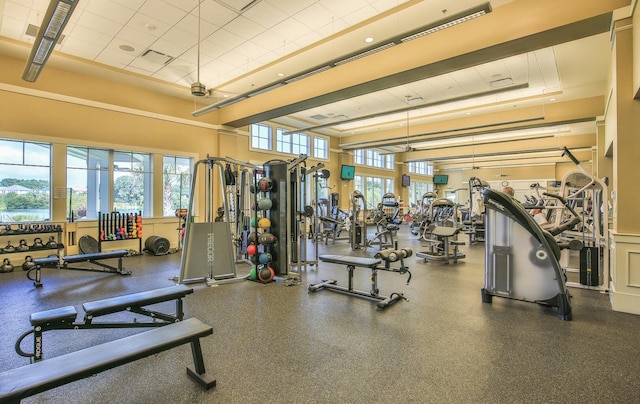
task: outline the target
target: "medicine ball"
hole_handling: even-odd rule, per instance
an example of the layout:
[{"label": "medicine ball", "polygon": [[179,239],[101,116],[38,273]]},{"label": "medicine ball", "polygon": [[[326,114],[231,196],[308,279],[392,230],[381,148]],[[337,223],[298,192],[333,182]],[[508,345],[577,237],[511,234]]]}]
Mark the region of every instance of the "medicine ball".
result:
[{"label": "medicine ball", "polygon": [[258,226],[263,229],[265,229],[271,227],[271,222],[269,218],[261,218],[258,222]]},{"label": "medicine ball", "polygon": [[248,278],[250,280],[257,280],[257,269],[256,267],[252,267],[249,273]]},{"label": "medicine ball", "polygon": [[[255,244],[257,241],[257,233],[255,232],[250,232],[247,237],[248,244],[249,243]],[[254,227],[253,225],[252,227]]]},{"label": "medicine ball", "polygon": [[251,244],[247,246],[247,254],[251,255],[255,255],[257,252],[257,247],[255,244]]},{"label": "medicine ball", "polygon": [[258,203],[258,208],[262,210],[269,210],[272,208],[273,204],[272,200],[269,198],[262,198]]},{"label": "medicine ball", "polygon": [[258,187],[260,191],[266,192],[271,190],[273,186],[273,183],[271,179],[267,177],[262,177],[258,182]]},{"label": "medicine ball", "polygon": [[261,253],[259,256],[259,263],[264,264],[268,263],[268,262],[272,261],[272,255],[268,253]]},{"label": "medicine ball", "polygon": [[262,267],[258,272],[258,279],[262,282],[266,283],[272,281],[275,275],[275,271],[270,267]]}]

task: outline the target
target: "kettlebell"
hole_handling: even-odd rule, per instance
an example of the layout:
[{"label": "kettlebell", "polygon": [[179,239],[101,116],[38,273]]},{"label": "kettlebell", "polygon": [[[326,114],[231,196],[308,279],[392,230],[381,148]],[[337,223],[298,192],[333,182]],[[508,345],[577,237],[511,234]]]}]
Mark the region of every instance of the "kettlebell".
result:
[{"label": "kettlebell", "polygon": [[55,236],[50,236],[48,242],[46,243],[46,247],[53,248],[57,248],[57,243],[55,239]]},{"label": "kettlebell", "polygon": [[11,241],[8,241],[6,246],[3,249],[4,252],[6,253],[10,253],[15,251],[15,247],[12,245]]},{"label": "kettlebell", "polygon": [[29,246],[28,246],[26,241],[25,239],[21,239],[19,242],[19,246],[17,247],[16,248],[17,251],[25,251],[29,250]]},{"label": "kettlebell", "polygon": [[35,262],[34,262],[32,257],[31,256],[27,256],[26,255],[25,260],[22,265],[22,269],[26,271],[27,271],[35,267]]},{"label": "kettlebell", "polygon": [[33,248],[43,248],[44,246],[41,238],[40,237],[36,237],[35,239],[34,237],[34,241],[32,247]]},{"label": "kettlebell", "polygon": [[4,257],[2,266],[0,268],[0,272],[4,272],[4,273],[8,272],[12,272],[14,270],[14,266],[11,264],[9,259]]}]

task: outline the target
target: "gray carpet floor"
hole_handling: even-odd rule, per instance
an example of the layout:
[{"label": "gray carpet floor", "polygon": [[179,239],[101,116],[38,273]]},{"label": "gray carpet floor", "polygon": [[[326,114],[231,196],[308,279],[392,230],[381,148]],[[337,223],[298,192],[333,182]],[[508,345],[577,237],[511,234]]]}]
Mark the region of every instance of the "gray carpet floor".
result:
[{"label": "gray carpet floor", "polygon": [[[25,403],[407,403],[640,403],[640,317],[611,311],[608,295],[597,291],[572,288],[573,321],[560,321],[554,309],[525,302],[494,298],[492,304],[482,303],[480,293],[483,284],[484,244],[461,247],[468,257],[456,264],[425,263],[414,256],[405,260],[413,275],[410,285],[406,285],[407,276],[389,272],[379,272],[380,294],[403,293],[410,301],[401,301],[384,311],[378,311],[374,302],[329,291],[308,293],[307,285],[331,278],[346,286],[347,272],[343,266],[324,263],[306,266],[301,284],[289,286],[280,281],[264,284],[247,281],[211,287],[193,283],[194,293],[185,297],[185,317],[195,317],[213,326],[214,335],[201,340],[207,369],[218,380],[215,389],[204,391],[184,374],[192,360],[189,345],[176,348],[31,397]],[[29,360],[16,354],[13,345],[21,333],[29,329],[30,313],[72,304],[81,312],[82,302],[169,286],[180,271],[180,253],[157,257],[148,255],[126,258],[123,265],[134,273],[127,277],[86,271],[43,269],[43,288],[35,289],[19,267],[12,273],[0,274],[0,320],[0,371],[29,364]],[[140,329],[51,331],[44,335],[45,357],[56,356],[138,332]],[[371,256],[378,250],[351,251],[347,241],[338,241],[333,245],[319,245],[319,253]],[[425,250],[404,225],[398,234],[399,246]],[[356,288],[369,291],[369,271],[360,268],[354,278]],[[157,310],[173,311],[174,304],[157,304]],[[309,260],[315,259],[314,245],[309,241]],[[248,272],[248,266],[239,266],[239,275]],[[121,313],[125,322],[136,316]],[[23,349],[31,348],[26,340]]]}]

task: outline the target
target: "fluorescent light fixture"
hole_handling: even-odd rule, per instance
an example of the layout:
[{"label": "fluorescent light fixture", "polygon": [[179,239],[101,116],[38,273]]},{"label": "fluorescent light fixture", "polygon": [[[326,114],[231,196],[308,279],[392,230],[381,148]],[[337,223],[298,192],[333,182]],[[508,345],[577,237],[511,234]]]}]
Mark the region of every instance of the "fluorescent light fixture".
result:
[{"label": "fluorescent light fixture", "polygon": [[59,39],[65,26],[77,4],[78,0],[51,0],[37,35],[22,76],[22,79],[29,82],[35,82]]}]

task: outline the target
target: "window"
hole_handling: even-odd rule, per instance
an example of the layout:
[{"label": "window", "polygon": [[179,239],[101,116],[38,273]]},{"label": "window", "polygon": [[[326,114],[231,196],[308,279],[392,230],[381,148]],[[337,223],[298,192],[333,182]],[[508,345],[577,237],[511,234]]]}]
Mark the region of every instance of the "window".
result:
[{"label": "window", "polygon": [[409,203],[414,203],[421,202],[423,195],[427,192],[433,191],[433,184],[431,183],[420,181],[413,181],[412,179],[409,189]]},{"label": "window", "polygon": [[384,155],[385,167],[387,169],[394,169],[394,154]]},{"label": "window", "polygon": [[366,153],[366,160],[365,165],[374,167],[378,167],[380,168],[384,167],[383,160],[384,156],[380,155],[381,154],[377,151],[373,150],[367,150]]},{"label": "window", "polygon": [[142,211],[143,216],[151,214],[152,190],[152,181],[151,158],[150,154],[138,153],[123,151],[114,151],[113,197],[113,210],[126,213],[134,213]]},{"label": "window", "polygon": [[309,136],[301,133],[292,133],[286,134],[287,130],[280,128],[276,129],[276,151],[282,153],[293,154],[298,155],[302,154],[309,155],[310,151],[310,147]]},{"label": "window", "polygon": [[[75,218],[97,219],[100,212],[105,213],[115,210],[125,213],[135,213],[142,211],[143,216],[152,214],[152,167],[150,154],[125,151],[116,151],[73,146],[67,146],[67,187],[71,188],[70,205]],[[113,195],[113,206],[109,199]]]},{"label": "window", "polygon": [[314,157],[320,159],[328,159],[329,154],[328,139],[321,137],[314,137]]},{"label": "window", "polygon": [[410,162],[408,168],[410,173],[413,173],[425,175],[433,175],[433,164],[430,162],[420,161],[422,162]]},{"label": "window", "polygon": [[292,143],[292,153],[298,155],[304,154],[309,156],[310,152],[310,147],[309,136],[301,133],[294,133],[291,135]]},{"label": "window", "polygon": [[286,130],[281,128],[277,128],[276,133],[276,151],[283,153],[291,154],[291,134],[285,134]]},{"label": "window", "polygon": [[354,163],[357,164],[364,165],[364,149],[356,149],[358,150],[354,150]]},{"label": "window", "polygon": [[173,216],[178,209],[189,209],[192,175],[192,159],[183,157],[173,156],[163,156],[163,216]]},{"label": "window", "polygon": [[50,144],[15,140],[0,139],[0,151],[2,155],[0,162],[0,221],[7,222],[41,221],[50,220],[51,216],[50,210],[51,206],[51,154],[52,148]]},{"label": "window", "polygon": [[97,219],[99,212],[110,212],[109,197],[109,150],[91,149],[84,147],[68,146],[67,151],[67,187],[71,189],[70,202],[71,210],[75,219]]},{"label": "window", "polygon": [[251,124],[251,147],[256,149],[271,150],[272,148],[272,136],[271,127],[267,125],[261,124]]}]

